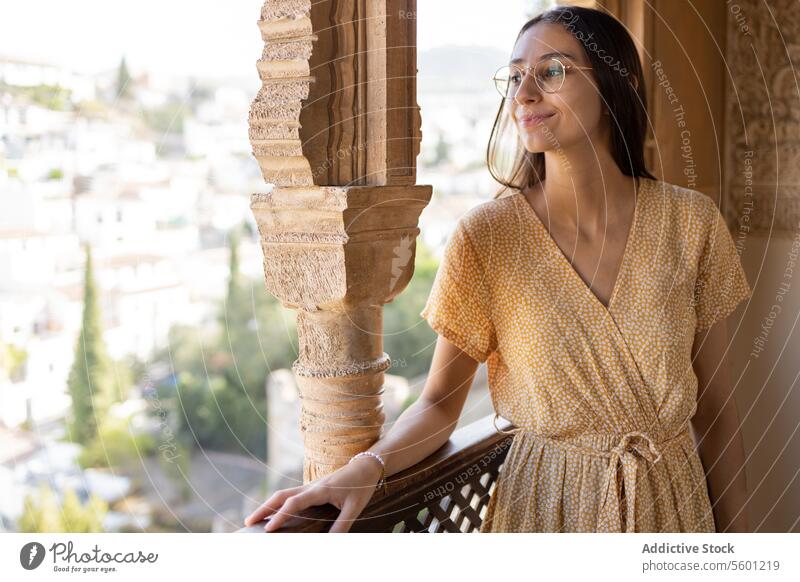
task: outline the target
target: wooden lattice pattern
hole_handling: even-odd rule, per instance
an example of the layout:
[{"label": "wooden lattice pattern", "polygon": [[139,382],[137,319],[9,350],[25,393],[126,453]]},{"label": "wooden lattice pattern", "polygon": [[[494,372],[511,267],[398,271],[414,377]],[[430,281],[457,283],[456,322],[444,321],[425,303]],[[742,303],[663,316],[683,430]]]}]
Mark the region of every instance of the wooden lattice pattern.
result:
[{"label": "wooden lattice pattern", "polygon": [[433,502],[416,514],[404,518],[394,526],[391,533],[468,533],[478,531],[485,516],[486,508],[496,486],[496,482],[502,465],[491,469],[467,483],[460,488],[447,494],[437,502]]}]

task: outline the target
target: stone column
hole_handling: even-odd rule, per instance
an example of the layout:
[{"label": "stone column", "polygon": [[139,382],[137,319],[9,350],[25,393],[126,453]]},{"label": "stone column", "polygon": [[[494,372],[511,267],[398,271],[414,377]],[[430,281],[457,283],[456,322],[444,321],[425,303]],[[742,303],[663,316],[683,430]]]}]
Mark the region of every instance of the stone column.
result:
[{"label": "stone column", "polygon": [[415,186],[415,162],[421,137],[419,108],[416,103],[416,41],[415,0],[356,0],[352,1],[266,0],[258,24],[266,47],[257,66],[263,84],[250,109],[250,139],[265,180],[274,185],[270,192],[252,194],[252,206],[262,241],[266,289],[297,312],[300,353],[294,367],[301,396],[301,429],[305,446],[304,483],[322,477],[346,463],[352,455],[369,447],[379,438],[384,420],[381,401],[384,371],[391,365],[382,343],[382,306],[402,291],[413,274],[418,218],[431,197],[431,186]]}]

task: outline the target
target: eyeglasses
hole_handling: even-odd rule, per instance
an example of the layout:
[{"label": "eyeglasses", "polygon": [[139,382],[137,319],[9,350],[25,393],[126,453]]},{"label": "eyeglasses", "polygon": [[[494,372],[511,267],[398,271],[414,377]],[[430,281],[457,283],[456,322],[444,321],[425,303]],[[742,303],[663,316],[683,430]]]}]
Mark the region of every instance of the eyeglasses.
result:
[{"label": "eyeglasses", "polygon": [[562,61],[556,58],[547,58],[540,61],[531,67],[522,68],[515,65],[502,66],[495,74],[493,78],[498,92],[505,98],[513,98],[521,85],[525,75],[529,70],[533,71],[534,80],[541,91],[548,93],[556,93],[563,87],[567,69],[575,69],[588,70],[593,67],[585,67],[569,64],[565,65]]}]

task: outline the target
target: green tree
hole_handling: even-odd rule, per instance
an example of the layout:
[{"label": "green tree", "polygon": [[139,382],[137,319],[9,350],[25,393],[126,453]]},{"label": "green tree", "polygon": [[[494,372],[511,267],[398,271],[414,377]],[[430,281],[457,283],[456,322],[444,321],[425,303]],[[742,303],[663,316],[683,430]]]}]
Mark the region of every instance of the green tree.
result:
[{"label": "green tree", "polygon": [[5,376],[13,382],[18,382],[24,380],[28,355],[26,350],[20,348],[12,344],[5,344],[0,337],[0,378]]},{"label": "green tree", "polygon": [[57,85],[42,84],[20,89],[20,94],[28,98],[32,101],[48,109],[59,111],[65,111],[71,108],[71,91]]},{"label": "green tree", "polygon": [[59,506],[55,493],[44,482],[38,486],[38,494],[27,494],[23,503],[23,512],[18,520],[17,531],[31,533],[88,533],[104,531],[102,525],[105,516],[108,510],[108,505],[102,500],[94,495],[90,496],[86,505],[82,505],[74,491],[70,489],[65,491],[62,505]]},{"label": "green tree", "polygon": [[81,452],[77,460],[82,468],[112,468],[116,470],[124,469],[133,465],[141,464],[142,459],[156,452],[156,443],[154,438],[147,433],[137,434],[133,433],[126,419],[109,417],[104,419],[99,429],[98,434]]},{"label": "green tree", "polygon": [[182,102],[176,101],[170,101],[160,106],[142,110],[141,114],[144,121],[148,127],[161,133],[165,133],[182,134],[186,117],[186,111],[185,106]]},{"label": "green tree", "polygon": [[239,233],[229,236],[230,246],[228,287],[217,318],[218,328],[213,335],[189,328],[172,328],[170,335],[170,353],[166,354],[178,373],[177,401],[171,409],[178,415],[179,435],[184,445],[194,444],[218,450],[226,450],[266,458],[266,425],[267,405],[265,386],[268,374],[274,369],[291,367],[297,353],[297,340],[293,314],[284,309],[278,301],[264,290],[263,281],[249,281],[240,274],[238,252]]},{"label": "green tree", "polygon": [[38,533],[61,532],[61,525],[60,510],[55,493],[43,482],[38,489],[38,497],[32,493],[26,495],[23,504],[23,514],[18,518],[17,529],[21,532]]},{"label": "green tree", "polygon": [[227,289],[224,308],[220,315],[220,322],[222,329],[230,331],[231,327],[237,331],[241,331],[241,326],[249,320],[248,314],[246,310],[236,309],[245,299],[242,278],[239,266],[238,249],[240,237],[237,230],[233,230],[229,236],[229,273]]},{"label": "green tree", "polygon": [[108,510],[108,506],[106,502],[94,495],[90,496],[85,506],[81,504],[73,489],[68,489],[64,494],[61,512],[62,531],[74,533],[88,533],[103,532],[103,520]]},{"label": "green tree", "polygon": [[68,379],[68,388],[72,400],[71,415],[68,424],[70,440],[87,446],[97,434],[99,425],[112,402],[112,392],[114,385],[113,369],[105,349],[102,334],[101,316],[98,301],[98,293],[93,273],[91,249],[87,244],[84,286],[84,299],[82,325],[76,348],[76,354]]},{"label": "green tree", "polygon": [[450,144],[446,140],[443,133],[439,133],[435,148],[434,157],[431,163],[432,166],[437,166],[450,160]]},{"label": "green tree", "polygon": [[194,491],[190,479],[191,457],[190,458],[191,451],[181,443],[176,443],[175,450],[164,450],[159,456],[159,462],[166,476],[172,480],[179,492],[179,496],[182,502],[189,502]]},{"label": "green tree", "polygon": [[124,56],[123,56],[118,66],[116,86],[116,95],[118,99],[123,99],[130,96],[130,86],[132,79]]}]

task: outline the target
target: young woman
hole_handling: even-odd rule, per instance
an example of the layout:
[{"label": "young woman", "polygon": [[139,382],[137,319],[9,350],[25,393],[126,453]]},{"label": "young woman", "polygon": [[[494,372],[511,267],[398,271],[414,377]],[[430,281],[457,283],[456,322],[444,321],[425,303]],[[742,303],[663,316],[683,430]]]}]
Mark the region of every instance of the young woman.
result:
[{"label": "young woman", "polygon": [[502,100],[487,152],[490,171],[504,187],[495,198],[472,209],[459,222],[447,246],[432,292],[422,314],[439,334],[430,373],[421,396],[369,450],[378,456],[362,456],[319,481],[277,492],[244,521],[248,526],[271,515],[268,532],[305,507],[331,502],[342,510],[331,531],[347,531],[371,498],[383,467],[388,476],[419,462],[446,442],[456,425],[479,362],[487,362],[491,400],[497,413],[514,423],[513,440],[482,524],[481,532],[680,532],[747,531],[743,449],[725,354],[728,344],[725,318],[751,293],[731,236],[715,203],[702,193],[657,180],[645,168],[643,150],[648,118],[642,69],[634,43],[622,25],[601,11],[561,6],[531,19],[520,31],[509,64],[494,76]]}]

